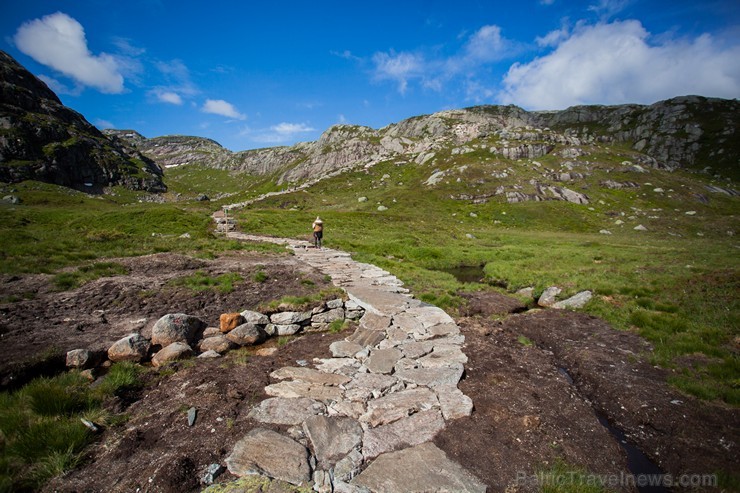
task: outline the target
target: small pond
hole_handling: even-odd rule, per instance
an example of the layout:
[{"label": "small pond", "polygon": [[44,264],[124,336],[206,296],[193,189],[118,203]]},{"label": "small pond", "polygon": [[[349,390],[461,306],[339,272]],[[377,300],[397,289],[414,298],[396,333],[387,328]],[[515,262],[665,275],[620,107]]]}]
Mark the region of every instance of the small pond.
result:
[{"label": "small pond", "polygon": [[453,275],[460,283],[481,283],[485,277],[484,265],[464,266],[458,266],[451,268],[437,269],[438,271],[447,273]]}]

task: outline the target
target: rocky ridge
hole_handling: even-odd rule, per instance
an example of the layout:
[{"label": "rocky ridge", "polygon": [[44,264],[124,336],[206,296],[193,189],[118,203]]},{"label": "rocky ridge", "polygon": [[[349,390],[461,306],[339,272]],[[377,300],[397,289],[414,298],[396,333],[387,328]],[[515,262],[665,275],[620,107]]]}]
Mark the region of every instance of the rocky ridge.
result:
[{"label": "rocky ridge", "polygon": [[529,112],[514,106],[481,106],[414,117],[378,130],[363,126],[340,124],[326,130],[317,141],[300,143],[290,147],[276,147],[232,153],[212,141],[195,137],[163,137],[138,141],[138,149],[165,167],[192,163],[262,175],[275,175],[278,183],[296,185],[308,180],[347,170],[372,166],[380,162],[392,160],[421,164],[484,149],[496,158],[511,161],[540,158],[554,153],[565,159],[583,156],[582,146],[627,143],[638,157],[638,165],[667,169],[706,169],[735,178],[740,152],[737,135],[740,124],[740,107],[737,101],[686,95],[650,105],[580,106],[554,112]]},{"label": "rocky ridge", "polygon": [[92,193],[100,193],[105,186],[118,185],[135,190],[145,190],[151,192],[162,192],[167,190],[162,180],[162,170],[154,161],[137,151],[125,140],[108,138],[76,112],[64,106],[56,95],[41,81],[26,70],[5,52],[0,51],[0,181],[10,183],[26,180],[37,180],[65,186]]}]

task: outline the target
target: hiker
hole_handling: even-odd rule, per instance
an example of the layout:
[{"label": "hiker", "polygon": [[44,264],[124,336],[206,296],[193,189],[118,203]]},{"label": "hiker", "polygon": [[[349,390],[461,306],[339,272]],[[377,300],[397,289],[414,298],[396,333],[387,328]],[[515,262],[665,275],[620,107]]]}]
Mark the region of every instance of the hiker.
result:
[{"label": "hiker", "polygon": [[323,222],[318,215],[316,219],[312,225],[314,241],[314,246],[317,248],[321,248],[322,239],[323,233]]}]

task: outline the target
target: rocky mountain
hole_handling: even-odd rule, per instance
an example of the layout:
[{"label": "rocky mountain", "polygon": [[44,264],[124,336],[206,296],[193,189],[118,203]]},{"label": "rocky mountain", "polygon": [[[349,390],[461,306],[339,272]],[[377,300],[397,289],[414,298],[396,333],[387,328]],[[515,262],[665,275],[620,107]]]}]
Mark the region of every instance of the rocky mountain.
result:
[{"label": "rocky mountain", "polygon": [[[535,159],[555,153],[564,159],[578,157],[585,146],[611,145],[619,149],[631,149],[639,165],[670,170],[684,168],[709,172],[734,179],[740,178],[740,139],[738,135],[740,124],[740,105],[739,101],[687,96],[659,102],[651,105],[579,106],[553,112],[529,112],[514,106],[480,106],[414,117],[378,130],[356,125],[335,125],[326,130],[317,141],[300,143],[290,147],[277,147],[232,153],[211,140],[194,137],[173,136],[150,139],[136,138],[137,149],[163,166],[170,167],[193,163],[261,175],[274,175],[279,184],[298,184],[358,167],[368,167],[383,161],[401,159],[423,164],[445,156],[468,153],[478,149],[487,149],[491,156],[506,160]],[[124,137],[135,132],[119,131]]]},{"label": "rocky mountain", "polygon": [[162,179],[162,170],[154,161],[135,150],[128,140],[107,137],[76,112],[63,105],[57,96],[41,81],[25,69],[7,53],[0,51],[0,181],[10,183],[26,180],[37,180],[56,184],[98,194],[105,186],[120,185],[131,189],[158,192],[167,191]]}]

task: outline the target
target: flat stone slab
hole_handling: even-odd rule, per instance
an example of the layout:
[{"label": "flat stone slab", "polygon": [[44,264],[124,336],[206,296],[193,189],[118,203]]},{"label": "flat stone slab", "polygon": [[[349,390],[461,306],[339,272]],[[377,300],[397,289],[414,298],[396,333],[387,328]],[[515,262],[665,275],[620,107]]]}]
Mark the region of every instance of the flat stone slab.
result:
[{"label": "flat stone slab", "polygon": [[367,402],[367,411],[359,420],[367,423],[372,427],[388,424],[406,417],[411,414],[420,411],[424,411],[440,407],[436,394],[426,387],[417,387],[419,388],[409,389],[392,393],[387,395]]},{"label": "flat stone slab", "polygon": [[383,393],[392,387],[399,384],[399,379],[390,375],[367,373],[358,373],[352,377],[351,381],[344,385],[344,388],[348,390],[358,389],[374,390]]},{"label": "flat stone slab", "polygon": [[271,430],[257,428],[252,430],[235,445],[231,454],[226,460],[228,471],[237,476],[254,475],[263,475],[288,482],[295,485],[308,484],[311,479],[311,470],[308,459],[309,457],[308,450],[302,445],[289,438]]},{"label": "flat stone slab", "polygon": [[406,360],[402,358],[396,366],[395,376],[407,382],[430,387],[434,387],[440,385],[457,385],[464,371],[463,365],[459,363],[453,363],[452,365],[433,368],[412,368],[406,367],[401,363]]},{"label": "flat stone slab", "polygon": [[347,376],[338,374],[324,372],[304,367],[283,367],[271,373],[270,377],[280,380],[292,379],[312,384],[328,386],[338,386],[349,382],[351,378]]},{"label": "flat stone slab", "polygon": [[383,349],[373,350],[370,355],[364,363],[367,368],[371,373],[388,374],[392,373],[395,365],[402,356],[402,352],[400,350],[393,348]]},{"label": "flat stone slab", "polygon": [[445,324],[454,324],[452,317],[439,307],[429,305],[425,305],[407,310],[407,314],[413,316],[419,320],[425,328],[428,328],[436,325]]},{"label": "flat stone slab", "polygon": [[364,487],[373,492],[382,493],[405,492],[444,492],[467,493],[486,493],[486,487],[483,483],[456,463],[448,458],[445,453],[432,443],[426,443],[402,450],[381,455],[360,474],[350,482],[354,485]]},{"label": "flat stone slab", "polygon": [[337,401],[342,399],[343,395],[343,391],[337,387],[326,386],[299,381],[283,381],[278,383],[269,385],[265,387],[265,391],[269,396],[288,398],[294,398],[305,397],[321,401]]},{"label": "flat stone slab", "polygon": [[354,355],[363,349],[363,346],[353,342],[345,341],[334,341],[329,347],[330,350],[333,356],[337,358],[350,357],[354,357]]},{"label": "flat stone slab", "polygon": [[377,286],[373,286],[370,284],[355,283],[345,288],[351,299],[366,310],[366,314],[369,313],[388,316],[400,313],[412,306],[420,304],[419,302],[403,295],[383,290],[379,290]]},{"label": "flat stone slab", "polygon": [[303,397],[301,398],[290,398],[272,397],[264,400],[256,406],[248,413],[248,417],[257,421],[264,423],[287,425],[298,425],[304,422],[308,418],[315,415],[323,414],[327,412],[326,406],[322,403],[313,399]]},{"label": "flat stone slab", "polygon": [[468,362],[468,358],[462,351],[458,345],[442,345],[434,347],[434,351],[417,360],[419,364],[422,368],[434,368],[450,366],[457,363],[463,364]]},{"label": "flat stone slab", "polygon": [[381,315],[370,312],[366,312],[364,316],[360,320],[360,327],[364,329],[384,331],[390,326],[391,322],[391,317],[385,315]]},{"label": "flat stone slab", "polygon": [[331,373],[336,373],[344,375],[351,375],[357,372],[360,365],[358,361],[353,358],[328,358],[324,359],[320,358],[314,358],[314,362],[316,367],[319,371]]},{"label": "flat stone slab", "polygon": [[441,385],[434,388],[440,405],[443,417],[447,420],[457,419],[471,415],[473,408],[473,402],[471,398],[466,395],[454,385]]},{"label": "flat stone slab", "polygon": [[[381,454],[430,441],[445,427],[445,423],[439,410],[429,410],[412,415],[389,424],[366,430],[363,437],[363,456],[368,460]],[[396,491],[409,491],[401,489]]]},{"label": "flat stone slab", "polygon": [[303,424],[303,428],[313,447],[314,453],[320,467],[328,469],[342,459],[359,446],[362,440],[363,432],[362,428],[356,420],[344,417],[310,416]]},{"label": "flat stone slab", "polygon": [[346,338],[346,341],[357,344],[363,347],[367,346],[372,347],[376,346],[386,338],[386,330],[377,330],[358,327],[352,335]]}]

